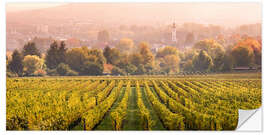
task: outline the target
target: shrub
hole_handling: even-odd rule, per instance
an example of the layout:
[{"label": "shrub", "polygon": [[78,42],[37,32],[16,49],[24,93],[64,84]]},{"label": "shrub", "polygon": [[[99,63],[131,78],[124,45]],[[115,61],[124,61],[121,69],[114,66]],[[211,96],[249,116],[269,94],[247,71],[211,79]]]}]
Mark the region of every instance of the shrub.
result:
[{"label": "shrub", "polygon": [[69,70],[66,74],[66,76],[78,76],[78,72],[71,70]]},{"label": "shrub", "polygon": [[34,76],[45,76],[46,75],[46,71],[42,70],[43,69],[38,69],[34,74]]},{"label": "shrub", "polygon": [[82,68],[82,72],[80,72],[80,74],[85,75],[96,75],[94,76],[98,75],[102,75],[103,73],[103,69],[104,69],[103,65],[97,64],[99,63],[89,62],[85,62]]},{"label": "shrub", "polygon": [[66,75],[69,70],[71,70],[69,66],[63,63],[61,63],[57,66],[56,70],[58,74],[62,76]]},{"label": "shrub", "polygon": [[112,75],[126,75],[125,71],[117,67],[113,67],[112,71]]},{"label": "shrub", "polygon": [[56,71],[57,73],[62,76],[74,76],[78,75],[78,73],[70,69],[70,68],[67,64],[61,63],[57,66]]},{"label": "shrub", "polygon": [[19,76],[15,73],[7,71],[6,74],[7,77],[17,77]]},{"label": "shrub", "polygon": [[58,74],[56,70],[57,69],[48,69],[47,71],[47,75],[53,76],[57,76]]}]

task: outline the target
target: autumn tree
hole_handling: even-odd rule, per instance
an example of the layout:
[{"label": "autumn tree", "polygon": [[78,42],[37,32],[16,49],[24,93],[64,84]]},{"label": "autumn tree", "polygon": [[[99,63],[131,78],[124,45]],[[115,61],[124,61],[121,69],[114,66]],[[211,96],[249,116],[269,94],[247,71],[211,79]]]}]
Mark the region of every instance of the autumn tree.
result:
[{"label": "autumn tree", "polygon": [[225,50],[223,46],[216,41],[212,39],[204,39],[206,40],[202,40],[196,43],[193,47],[195,49],[199,50],[203,50],[207,52],[207,55],[208,53],[211,57],[215,57],[215,56],[217,52],[221,53],[225,53]]},{"label": "autumn tree", "polygon": [[179,52],[177,48],[169,46],[167,46],[163,48],[158,51],[156,56],[157,60],[158,62],[159,60],[159,65],[162,71],[163,71],[167,73],[177,73],[179,71],[179,67],[180,59]]},{"label": "autumn tree", "polygon": [[177,48],[171,46],[167,46],[165,47],[164,47],[158,50],[158,51],[156,55],[157,58],[163,58],[167,55],[177,55],[178,57],[179,52]]},{"label": "autumn tree", "polygon": [[131,54],[129,57],[129,59],[130,63],[136,66],[141,65],[139,64],[143,64],[144,60],[142,55],[139,53],[133,53],[135,54]]},{"label": "autumn tree", "polygon": [[136,70],[135,74],[144,74],[151,71],[153,69],[154,65],[154,57],[152,53],[149,48],[149,44],[146,42],[141,42],[139,45],[138,52],[136,53],[130,54],[129,57],[130,64],[134,65],[135,67],[136,65]]},{"label": "autumn tree", "polygon": [[121,54],[121,58],[120,56],[119,61],[116,66],[122,69],[124,69],[126,65],[127,66],[130,62],[127,54]]},{"label": "autumn tree", "polygon": [[192,61],[193,67],[194,70],[199,71],[209,71],[213,65],[213,62],[211,56],[208,55],[206,51],[202,50],[201,50],[199,54],[195,56],[194,57]]},{"label": "autumn tree", "polygon": [[123,40],[122,38],[116,46],[116,48],[120,50],[120,52],[124,53],[128,53],[132,52],[133,47],[134,49],[134,44],[133,40],[132,40],[128,38],[123,38]]},{"label": "autumn tree", "polygon": [[181,56],[180,54],[180,59],[181,57],[183,61],[186,61],[191,60],[194,58],[192,57],[198,54],[198,51],[197,51],[193,49],[188,49],[190,50],[186,50]]},{"label": "autumn tree", "polygon": [[[142,56],[138,53],[129,55],[125,54],[122,54],[119,61],[116,66],[124,71],[126,74],[131,75],[136,74],[137,68],[138,70],[137,65],[132,65],[135,63],[140,63],[144,60],[142,60]],[[140,59],[137,59],[138,58]]]},{"label": "autumn tree", "polygon": [[251,47],[250,46],[240,45],[239,46],[235,46],[232,50],[232,55],[234,62],[235,66],[251,66],[252,62],[253,64],[254,58],[254,53]]},{"label": "autumn tree", "polygon": [[27,75],[25,76],[33,75],[34,75],[34,74],[37,70],[41,69],[41,70],[45,68],[44,60],[35,55],[28,55],[26,56],[25,56],[23,60],[24,72]]},{"label": "autumn tree", "polygon": [[105,57],[103,55],[102,51],[98,49],[89,49],[86,47],[82,47],[80,48],[74,48],[70,50],[67,51],[66,63],[70,66],[71,69],[77,71],[75,72],[79,72],[80,75],[100,75],[103,73],[104,65],[106,61]]},{"label": "autumn tree", "polygon": [[225,51],[224,47],[215,40],[211,39],[204,39],[206,40],[202,40],[198,42],[194,45],[193,49],[200,50],[198,51],[204,50],[212,59],[213,65],[212,70],[216,71],[220,71],[222,69],[224,56],[225,56]]},{"label": "autumn tree", "polygon": [[[249,54],[253,56],[253,58],[250,58],[250,61],[253,62],[258,65],[261,65],[261,59],[262,53],[261,55],[262,48],[261,44],[255,39],[248,37],[248,38],[238,41],[234,47],[233,46],[233,50],[234,50],[239,47],[242,46],[246,46],[249,51],[253,51],[248,53],[251,53]],[[247,60],[246,62],[248,62]],[[247,63],[246,65],[248,65]]]},{"label": "autumn tree", "polygon": [[80,48],[83,50],[87,60],[91,62],[92,62],[102,65],[106,63],[106,58],[104,56],[102,52],[102,50],[98,49],[88,49],[88,48],[84,46]]},{"label": "autumn tree", "polygon": [[73,48],[67,51],[66,59],[66,62],[72,70],[74,70],[78,72],[81,72],[81,70],[83,67],[85,60],[86,62],[86,57],[82,49],[80,48]]},{"label": "autumn tree", "polygon": [[146,42],[141,42],[139,46],[139,51],[143,58],[143,63],[141,64],[153,66],[154,58],[154,56],[149,48],[149,44]]},{"label": "autumn tree", "polygon": [[166,55],[161,61],[160,65],[163,71],[165,71],[167,74],[172,73],[177,73],[179,70],[179,66],[180,58],[176,55]]}]

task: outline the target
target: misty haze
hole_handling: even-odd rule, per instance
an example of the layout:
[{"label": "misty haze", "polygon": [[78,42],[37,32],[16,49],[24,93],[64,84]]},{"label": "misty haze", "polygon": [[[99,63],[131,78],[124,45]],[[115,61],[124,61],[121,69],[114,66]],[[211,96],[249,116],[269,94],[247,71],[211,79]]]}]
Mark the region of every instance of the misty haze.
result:
[{"label": "misty haze", "polygon": [[79,3],[11,3],[6,5],[7,40],[6,49],[6,94],[6,130],[13,130],[151,130],[235,130],[238,126],[238,109],[248,110],[260,108],[262,103],[261,99],[262,95],[261,73],[262,59],[261,20],[261,3]]},{"label": "misty haze", "polygon": [[[106,30],[110,33],[110,42],[119,40],[122,38],[130,38],[137,42],[146,41],[152,44],[163,44],[170,45],[171,33],[171,26],[175,21],[177,33],[178,45],[181,49],[185,44],[184,42],[188,33],[193,33],[196,40],[207,38],[214,38],[222,33],[226,37],[233,34],[248,34],[254,36],[260,36],[261,20],[261,5],[258,3],[103,3],[59,4],[39,3],[35,4],[19,3],[11,3],[7,5],[7,50],[13,51],[16,48],[21,48],[29,40],[36,38],[41,38],[46,41],[53,40],[65,40],[76,43],[68,43],[69,47],[85,45],[91,47],[100,47],[97,43],[97,36],[99,31]],[[41,49],[49,48],[49,45],[42,45]]]}]

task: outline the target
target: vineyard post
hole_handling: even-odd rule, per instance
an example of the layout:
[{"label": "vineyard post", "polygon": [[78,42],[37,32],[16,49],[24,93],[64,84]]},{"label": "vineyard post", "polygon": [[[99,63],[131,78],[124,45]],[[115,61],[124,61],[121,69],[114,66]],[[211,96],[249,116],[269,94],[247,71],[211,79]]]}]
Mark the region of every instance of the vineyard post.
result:
[{"label": "vineyard post", "polygon": [[97,101],[98,97],[96,94],[95,98],[96,102],[95,100],[96,104],[97,107],[98,104],[98,99]]},{"label": "vineyard post", "polygon": [[146,129],[148,130],[149,129],[147,117],[146,119]]},{"label": "vineyard post", "polygon": [[114,122],[115,130],[117,130],[117,121],[115,119]]},{"label": "vineyard post", "polygon": [[83,126],[84,130],[86,130],[86,126],[85,123],[86,123],[84,118],[83,121]]}]

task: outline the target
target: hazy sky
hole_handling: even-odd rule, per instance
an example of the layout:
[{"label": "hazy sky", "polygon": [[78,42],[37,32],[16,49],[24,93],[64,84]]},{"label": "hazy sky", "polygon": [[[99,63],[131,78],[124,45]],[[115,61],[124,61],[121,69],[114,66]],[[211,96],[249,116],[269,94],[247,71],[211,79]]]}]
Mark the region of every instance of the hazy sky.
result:
[{"label": "hazy sky", "polygon": [[66,4],[64,3],[7,3],[6,6],[7,13],[8,12],[20,11],[27,10],[39,9],[44,8],[54,7],[57,6]]},{"label": "hazy sky", "polygon": [[[9,12],[28,10],[47,8],[63,5],[67,4],[69,8],[80,10],[85,10],[81,13],[89,13],[101,10],[103,15],[107,14],[110,17],[117,17],[122,16],[126,17],[130,15],[129,12],[133,12],[134,18],[137,20],[146,21],[144,17],[151,17],[151,19],[156,18],[163,22],[168,21],[171,23],[172,19],[174,19],[178,22],[193,22],[205,24],[216,24],[225,26],[229,26],[243,24],[260,23],[262,17],[261,4],[258,2],[233,2],[229,3],[213,2],[204,2],[184,3],[178,2],[180,3],[97,3],[86,3],[77,4],[61,3],[8,3],[6,6],[6,11]],[[66,10],[72,12],[74,10]],[[122,12],[125,10],[127,12]]]}]

